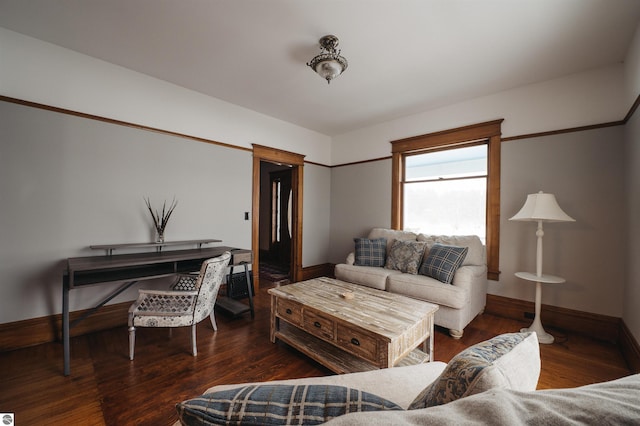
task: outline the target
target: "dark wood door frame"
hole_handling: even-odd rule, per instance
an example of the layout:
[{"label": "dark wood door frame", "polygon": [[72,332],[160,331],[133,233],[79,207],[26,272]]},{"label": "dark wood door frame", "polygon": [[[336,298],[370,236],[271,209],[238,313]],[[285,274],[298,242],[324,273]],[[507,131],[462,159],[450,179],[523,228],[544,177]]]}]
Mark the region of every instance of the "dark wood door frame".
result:
[{"label": "dark wood door frame", "polygon": [[304,155],[294,153],[264,146],[253,144],[253,177],[252,200],[252,241],[254,281],[256,289],[260,287],[259,274],[259,257],[260,241],[259,237],[260,231],[259,225],[260,215],[260,162],[265,161],[285,165],[292,167],[292,209],[291,244],[292,254],[290,275],[293,282],[299,281],[302,274],[302,216]]}]

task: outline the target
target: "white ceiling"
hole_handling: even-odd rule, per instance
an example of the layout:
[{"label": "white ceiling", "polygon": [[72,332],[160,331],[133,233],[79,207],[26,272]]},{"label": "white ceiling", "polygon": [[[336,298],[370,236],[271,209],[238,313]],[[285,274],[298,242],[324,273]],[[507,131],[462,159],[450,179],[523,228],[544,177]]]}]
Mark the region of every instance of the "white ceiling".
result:
[{"label": "white ceiling", "polygon": [[[622,62],[640,19],[640,0],[241,0],[0,0],[0,26],[61,46],[332,136],[384,121],[516,87]],[[338,35],[343,55],[349,60],[349,68],[329,85],[304,64],[320,52],[317,40],[328,33]]]}]

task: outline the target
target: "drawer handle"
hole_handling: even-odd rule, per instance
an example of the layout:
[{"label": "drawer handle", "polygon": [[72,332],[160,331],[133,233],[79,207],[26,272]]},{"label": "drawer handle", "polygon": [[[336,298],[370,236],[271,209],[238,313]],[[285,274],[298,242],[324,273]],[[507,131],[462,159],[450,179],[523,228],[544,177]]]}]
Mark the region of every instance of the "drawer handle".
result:
[{"label": "drawer handle", "polygon": [[360,343],[358,339],[354,337],[354,338],[351,339],[351,343],[357,346],[360,346]]},{"label": "drawer handle", "polygon": [[315,327],[320,328],[321,328],[321,324],[317,321],[315,321],[314,324]]},{"label": "drawer handle", "polygon": [[290,315],[291,313],[292,315],[292,310],[289,308],[287,308],[286,311],[286,313]]}]

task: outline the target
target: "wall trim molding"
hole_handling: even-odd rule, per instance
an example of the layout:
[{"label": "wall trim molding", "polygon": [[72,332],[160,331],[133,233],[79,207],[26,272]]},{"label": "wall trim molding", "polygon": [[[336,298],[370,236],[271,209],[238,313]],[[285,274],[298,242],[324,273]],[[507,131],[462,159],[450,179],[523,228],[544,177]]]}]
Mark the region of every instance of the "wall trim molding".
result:
[{"label": "wall trim molding", "polygon": [[[615,317],[579,311],[547,305],[542,305],[541,312],[543,325],[553,334],[554,330],[568,331],[588,337],[613,343],[617,345],[629,367],[634,373],[640,373],[640,345],[622,319]],[[534,302],[527,301],[488,294],[485,312],[494,315],[526,322],[532,321],[524,317],[524,312],[534,312],[535,307]]]},{"label": "wall trim molding", "polygon": [[38,103],[0,95],[0,100],[7,102],[30,107],[78,117],[107,123],[127,127],[158,133],[210,144],[217,145],[224,147],[229,148],[252,152],[252,149],[200,137],[148,126],[120,120],[105,117],[53,106]]},{"label": "wall trim molding", "polygon": [[[543,323],[550,329],[567,330],[601,340],[610,341],[617,344],[631,370],[640,374],[640,346],[624,322],[619,318],[612,317],[545,305],[542,306]],[[4,352],[61,340],[61,314],[54,315],[0,324],[0,352]],[[71,329],[71,337],[77,336],[122,326],[122,336],[126,336],[128,310],[132,302],[128,301],[103,307]],[[524,312],[532,312],[535,303],[488,294],[485,312],[494,315],[529,322],[530,320],[524,318]],[[334,263],[326,263],[303,268],[301,279],[305,280],[323,276],[333,276]],[[70,312],[71,321],[79,317],[90,309]],[[615,335],[615,341],[610,340]]]},{"label": "wall trim molding", "polygon": [[[8,351],[56,341],[61,342],[62,317],[61,313],[49,316],[41,317],[0,324],[0,352]],[[128,314],[132,301],[128,301],[104,306],[80,322],[70,330],[70,335],[73,337],[121,326],[126,339]],[[323,276],[333,276],[334,264],[326,263],[302,268],[301,280],[306,280]],[[92,309],[87,309],[70,312],[70,323]]]},{"label": "wall trim molding", "polygon": [[510,141],[556,135],[567,133],[579,132],[603,128],[619,126],[625,124],[625,120],[621,120],[612,122],[597,124],[564,129],[549,131],[527,134],[520,135],[502,138],[502,142],[506,142]]},{"label": "wall trim molding", "polygon": [[[61,342],[62,314],[53,315],[0,324],[0,352],[12,350],[56,341]],[[69,330],[71,337],[122,326],[123,338],[126,338],[127,332],[128,311],[133,301],[128,301],[104,306]],[[70,323],[78,318],[92,309],[87,309],[70,312]]]},{"label": "wall trim molding", "polygon": [[307,280],[324,276],[329,277],[333,277],[335,264],[329,263],[325,263],[323,264],[315,265],[307,267],[302,268],[301,281]]},{"label": "wall trim molding", "polygon": [[621,321],[620,339],[619,346],[623,356],[630,368],[635,374],[640,373],[640,346],[625,323]]},{"label": "wall trim molding", "polygon": [[[543,304],[541,308],[542,323],[552,335],[554,329],[561,331],[564,330],[583,335],[596,339],[619,344],[621,331],[621,318],[580,311]],[[525,317],[525,313],[532,313],[536,311],[534,302],[488,294],[485,312],[498,316],[530,323],[532,320]]]},{"label": "wall trim molding", "polygon": [[[0,101],[7,102],[84,118],[154,132],[160,133],[206,143],[213,144],[229,148],[247,151],[252,151],[252,149],[222,142],[190,135],[137,124],[108,118],[100,116],[43,104],[0,95]],[[502,142],[561,134],[624,125],[630,120],[640,105],[640,96],[639,94],[634,103],[622,120],[605,123],[534,133],[500,138]],[[392,159],[392,156],[386,156],[377,158],[333,165],[326,165],[321,163],[305,160],[304,163],[322,167],[333,168],[349,166]]]}]

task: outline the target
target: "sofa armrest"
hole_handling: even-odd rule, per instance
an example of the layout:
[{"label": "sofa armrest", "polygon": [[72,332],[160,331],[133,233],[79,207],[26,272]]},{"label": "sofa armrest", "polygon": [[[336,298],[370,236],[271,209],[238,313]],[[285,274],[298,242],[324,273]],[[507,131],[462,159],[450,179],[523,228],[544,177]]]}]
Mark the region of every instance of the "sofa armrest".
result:
[{"label": "sofa armrest", "polygon": [[470,291],[472,285],[479,280],[484,279],[486,282],[486,274],[487,270],[486,266],[482,265],[466,265],[458,268],[453,277],[452,285],[464,288]]},{"label": "sofa armrest", "polygon": [[467,265],[461,267],[457,270],[453,280],[452,285],[461,288],[465,289],[469,299],[468,311],[469,315],[468,322],[479,313],[483,312],[486,305],[486,299],[488,286],[487,273],[487,267],[483,265]]}]

